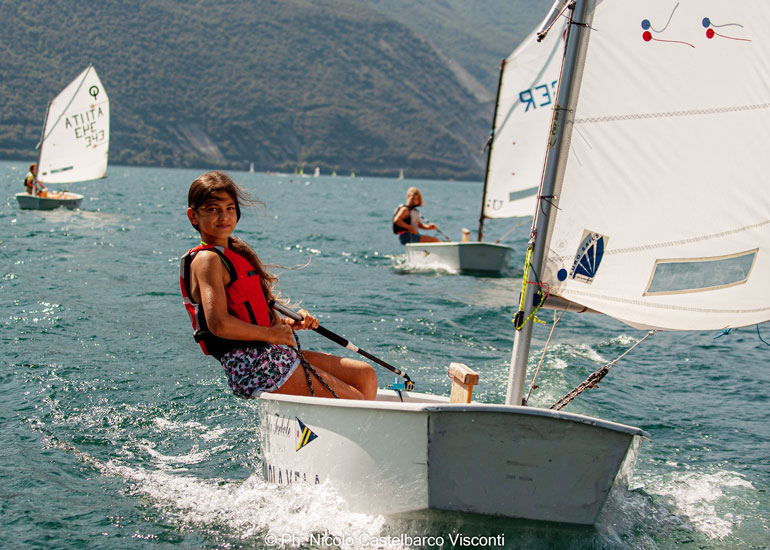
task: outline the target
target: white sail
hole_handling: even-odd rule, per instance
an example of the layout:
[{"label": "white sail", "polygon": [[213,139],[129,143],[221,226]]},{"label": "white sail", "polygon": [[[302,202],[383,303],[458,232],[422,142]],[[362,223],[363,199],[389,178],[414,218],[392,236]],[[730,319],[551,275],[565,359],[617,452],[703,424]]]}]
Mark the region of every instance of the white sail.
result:
[{"label": "white sail", "polygon": [[629,2],[625,0],[589,0],[587,24],[579,55],[559,173],[542,278],[552,293],[634,325],[672,329],[716,329],[749,325],[770,320],[770,194],[767,190],[770,166],[770,46],[770,4],[765,0],[698,0]]},{"label": "white sail", "polygon": [[505,61],[499,92],[497,112],[494,123],[494,135],[490,157],[485,199],[483,207],[483,216],[490,218],[501,218],[531,216],[534,210],[534,204],[541,178],[546,150],[546,141],[550,128],[564,48],[564,33],[568,17],[561,17],[542,42],[537,42],[536,31],[529,35]]},{"label": "white sail", "polygon": [[109,144],[109,98],[93,66],[89,66],[62,91],[49,105],[42,141],[38,171],[38,179],[45,183],[67,183],[97,179],[105,177],[107,168]]}]

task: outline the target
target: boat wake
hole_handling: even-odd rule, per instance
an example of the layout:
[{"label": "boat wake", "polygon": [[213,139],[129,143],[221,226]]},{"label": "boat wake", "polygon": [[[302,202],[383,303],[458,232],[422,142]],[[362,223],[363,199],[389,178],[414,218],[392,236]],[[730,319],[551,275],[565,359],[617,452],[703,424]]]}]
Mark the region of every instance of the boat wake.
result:
[{"label": "boat wake", "polygon": [[744,507],[740,503],[755,491],[755,487],[739,473],[723,470],[712,473],[692,472],[682,474],[678,471],[670,477],[658,478],[651,481],[645,490],[660,499],[661,503],[671,510],[675,517],[686,518],[693,528],[710,539],[724,540],[733,533],[734,528],[744,521],[741,511]]},{"label": "boat wake", "polygon": [[[767,520],[752,516],[751,508],[756,490],[740,473],[724,470],[712,472],[692,471],[682,475],[678,471],[667,477],[636,473],[632,482],[634,488],[621,495],[613,493],[603,512],[596,529],[606,543],[619,548],[669,548],[680,547],[733,549],[737,540],[744,541],[748,547],[762,548],[766,542],[763,538],[768,530]],[[646,535],[627,536],[643,524]]]},{"label": "boat wake", "polygon": [[[327,537],[338,540],[372,539],[380,536],[385,519],[346,511],[339,496],[330,487],[299,484],[281,487],[269,484],[256,474],[245,480],[202,479],[192,476],[158,470],[148,470],[109,463],[101,465],[102,473],[121,477],[131,484],[130,494],[150,499],[155,507],[179,529],[191,528],[202,531],[213,537],[225,537],[267,546],[298,547],[305,546],[315,538]],[[341,544],[342,548],[356,546]]]},{"label": "boat wake", "polygon": [[393,263],[392,264],[394,270],[399,273],[404,274],[424,273],[425,274],[435,275],[438,273],[442,274],[457,275],[458,271],[449,269],[446,265],[438,264],[427,264],[416,266],[410,263],[407,258],[406,254],[391,255]]}]

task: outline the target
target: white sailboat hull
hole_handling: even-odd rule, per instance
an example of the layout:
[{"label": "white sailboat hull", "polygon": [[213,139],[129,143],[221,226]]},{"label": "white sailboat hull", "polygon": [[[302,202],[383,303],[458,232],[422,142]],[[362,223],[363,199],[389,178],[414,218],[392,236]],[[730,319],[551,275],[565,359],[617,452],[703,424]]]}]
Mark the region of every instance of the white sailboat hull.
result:
[{"label": "white sailboat hull", "polygon": [[43,210],[50,210],[62,207],[72,209],[79,208],[83,199],[83,195],[67,192],[49,192],[49,197],[43,197],[29,194],[25,192],[20,192],[15,195],[20,209]]},{"label": "white sailboat hull", "polygon": [[441,269],[456,273],[475,272],[494,274],[501,274],[508,266],[512,248],[503,245],[481,242],[428,242],[406,244],[407,264],[411,267],[418,269]]},{"label": "white sailboat hull", "polygon": [[446,399],[420,394],[405,394],[403,403],[392,390],[379,390],[377,402],[363,402],[264,394],[258,400],[265,479],[280,484],[299,482],[332,484],[353,511],[387,515],[433,509],[580,524],[594,524],[613,486],[625,481],[621,472],[630,471],[643,433],[640,429],[573,414],[526,407],[483,404],[450,404]]}]

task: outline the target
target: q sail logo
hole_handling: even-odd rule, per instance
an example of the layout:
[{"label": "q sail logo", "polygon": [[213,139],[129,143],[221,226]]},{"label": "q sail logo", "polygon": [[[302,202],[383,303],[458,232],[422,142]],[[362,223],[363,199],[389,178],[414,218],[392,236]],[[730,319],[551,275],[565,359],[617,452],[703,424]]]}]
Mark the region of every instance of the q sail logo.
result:
[{"label": "q sail logo", "polygon": [[297,432],[297,438],[298,442],[296,450],[298,452],[307,445],[318,437],[316,433],[311,430],[297,417],[295,417],[297,421],[299,426]]},{"label": "q sail logo", "polygon": [[[601,263],[606,246],[608,241],[608,237],[588,230],[584,230],[583,237],[579,246],[571,269],[569,273],[569,277],[575,280],[590,284],[595,276]],[[567,273],[565,269],[561,269],[557,275],[561,282],[567,278]]]}]

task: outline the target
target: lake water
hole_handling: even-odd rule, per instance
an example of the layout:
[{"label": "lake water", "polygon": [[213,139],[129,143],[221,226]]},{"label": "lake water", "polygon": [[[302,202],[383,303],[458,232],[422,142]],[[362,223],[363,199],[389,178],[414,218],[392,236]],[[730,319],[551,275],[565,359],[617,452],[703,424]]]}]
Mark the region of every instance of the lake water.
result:
[{"label": "lake water", "polygon": [[[451,548],[450,536],[493,536],[492,548],[551,549],[770,548],[770,349],[751,326],[714,340],[715,333],[659,333],[614,367],[599,389],[590,390],[564,409],[641,427],[652,436],[643,446],[630,490],[608,503],[596,527],[580,527],[442,513],[392,519],[346,510],[332,486],[268,486],[262,476],[255,403],[233,397],[219,365],[198,350],[178,290],[178,260],[198,237],[185,217],[187,187],[201,171],[111,166],[107,180],[69,186],[86,197],[80,210],[20,211],[15,202],[27,162],[0,162],[0,319],[2,323],[0,382],[0,544],[5,548],[271,548],[280,539],[289,547],[316,548],[323,533],[344,547],[438,547],[413,543],[429,536]],[[474,396],[481,402],[503,403],[509,362],[528,224],[516,228],[507,242],[516,248],[509,273],[497,278],[411,272],[404,267],[403,251],[390,229],[390,217],[410,185],[419,185],[427,202],[421,212],[456,240],[463,226],[476,230],[481,183],[267,175],[234,172],[233,177],[267,206],[245,212],[237,233],[254,246],[265,263],[304,268],[279,270],[282,293],[312,311],[326,327],[410,374],[420,391],[448,395],[447,367],[452,360],[466,363],[482,375]],[[602,316],[573,315],[562,318],[544,361],[531,404],[549,406],[599,366],[614,359],[645,334]],[[303,348],[348,354],[314,333],[301,334]],[[540,315],[549,325],[536,327],[532,358],[539,358],[553,320],[549,312]],[[514,227],[509,219],[489,222],[487,235],[494,239]],[[380,368],[380,387],[392,382],[392,374]],[[761,336],[770,342],[770,326],[764,325]]]}]

